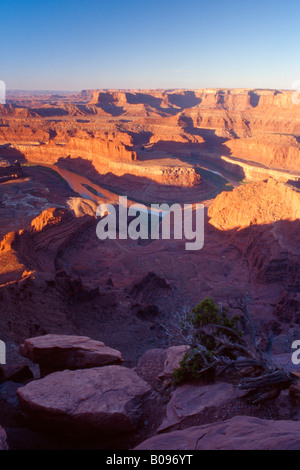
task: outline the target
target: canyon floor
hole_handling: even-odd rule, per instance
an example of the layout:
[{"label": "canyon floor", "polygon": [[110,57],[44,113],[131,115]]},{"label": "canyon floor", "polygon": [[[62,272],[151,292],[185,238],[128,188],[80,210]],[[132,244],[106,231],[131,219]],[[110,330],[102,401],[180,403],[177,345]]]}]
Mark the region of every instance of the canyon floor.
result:
[{"label": "canyon floor", "polygon": [[[132,371],[149,350],[165,350],[185,344],[173,324],[180,314],[188,312],[207,296],[224,305],[248,297],[250,311],[262,344],[274,333],[272,352],[275,356],[285,355],[288,363],[293,341],[300,339],[300,107],[292,103],[292,92],[276,90],[89,90],[65,95],[18,92],[8,94],[7,105],[0,105],[0,338],[7,346],[7,367],[29,365],[38,380],[39,368],[19,353],[19,347],[26,339],[50,335],[86,336],[122,353],[124,369]],[[103,203],[113,204],[117,209],[120,195],[128,196],[128,204],[141,203],[148,207],[155,203],[204,204],[204,247],[199,250],[186,250],[186,239],[130,240],[98,240],[96,208]],[[185,430],[179,441],[184,442],[191,426],[218,423],[233,418],[233,429],[248,425],[233,416],[249,416],[259,420],[284,420],[287,431],[298,424],[298,407],[287,395],[277,404],[267,403],[257,408],[240,403],[240,410],[233,411],[234,390],[229,390],[225,406],[215,384],[211,390],[216,396],[213,406],[200,420],[199,413],[156,431],[168,418],[165,395],[156,399],[157,415],[147,432],[139,431],[127,444],[115,437],[104,444],[95,443],[95,447],[133,447],[150,437],[154,439],[148,446],[172,445],[172,436],[161,444],[154,437],[170,431]],[[53,448],[64,445],[56,442],[48,431],[36,431],[37,415],[25,420],[17,399],[15,382],[8,380],[0,384],[0,425],[5,429],[9,448]],[[17,161],[23,176],[6,178],[6,171]],[[135,383],[128,371],[123,383]],[[65,446],[76,447],[68,435]],[[253,430],[262,423],[250,421]],[[230,439],[220,447],[230,448]],[[140,373],[148,384],[148,375]],[[206,446],[213,448],[214,438]]]}]

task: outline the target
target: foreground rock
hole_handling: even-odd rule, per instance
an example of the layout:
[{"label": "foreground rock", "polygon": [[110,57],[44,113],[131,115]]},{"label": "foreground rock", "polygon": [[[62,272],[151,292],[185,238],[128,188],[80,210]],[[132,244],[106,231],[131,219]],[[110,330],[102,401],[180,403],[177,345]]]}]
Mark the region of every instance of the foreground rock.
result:
[{"label": "foreground rock", "polygon": [[199,424],[208,422],[216,419],[220,413],[226,413],[226,407],[232,411],[229,404],[244,394],[238,390],[231,384],[223,382],[213,384],[206,385],[192,384],[186,384],[179,387],[173,392],[170,400],[167,406],[166,416],[158,431],[160,432],[165,431],[183,424],[188,423],[195,424],[195,420]]},{"label": "foreground rock", "polygon": [[300,421],[278,421],[264,420],[257,418],[246,416],[238,416],[228,420],[212,424],[189,428],[179,431],[159,435],[151,438],[145,441],[135,448],[137,450],[234,450],[299,450],[300,446]]},{"label": "foreground rock", "polygon": [[120,363],[122,362],[122,357],[120,352],[116,350],[106,346],[102,342],[93,340],[87,337],[79,336],[49,334],[47,335],[26,339],[20,347],[21,354],[36,363],[40,365],[41,377],[50,373],[67,369],[75,370],[102,366]]},{"label": "foreground rock", "polygon": [[30,417],[32,422],[59,433],[72,437],[84,437],[98,433],[113,434],[134,431],[138,426],[143,425],[148,415],[148,410],[153,406],[156,396],[149,384],[136,375],[133,370],[115,365],[83,370],[56,372],[40,380],[34,381],[19,389],[17,394],[21,408]]},{"label": "foreground rock", "polygon": [[6,434],[3,428],[0,425],[0,450],[8,450],[8,448],[6,440]]},{"label": "foreground rock", "polygon": [[152,349],[147,351],[140,359],[137,365],[136,370],[137,374],[149,383],[156,391],[163,391],[171,385],[174,370],[179,367],[180,363],[184,356],[189,350],[191,346],[185,345],[181,345],[177,346],[173,346],[167,349]]}]

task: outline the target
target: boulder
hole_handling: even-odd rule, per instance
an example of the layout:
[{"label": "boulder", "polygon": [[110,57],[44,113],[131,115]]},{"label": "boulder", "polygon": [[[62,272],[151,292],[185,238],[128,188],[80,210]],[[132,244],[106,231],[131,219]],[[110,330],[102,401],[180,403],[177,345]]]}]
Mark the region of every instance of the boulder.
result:
[{"label": "boulder", "polygon": [[8,448],[6,440],[7,437],[5,432],[3,428],[0,425],[0,450],[8,450]]},{"label": "boulder", "polygon": [[84,437],[97,434],[111,434],[129,432],[133,431],[147,419],[147,407],[150,406],[149,411],[157,397],[150,386],[131,369],[115,365],[103,367],[72,371],[68,370],[51,374],[42,379],[31,382],[17,391],[18,399],[22,410],[30,417],[31,421],[46,428],[70,437]]},{"label": "boulder", "polygon": [[183,357],[189,350],[191,346],[185,345],[180,345],[178,346],[173,346],[167,349],[152,349],[147,351],[140,359],[137,365],[136,370],[137,374],[149,383],[156,391],[162,391],[168,387],[172,382],[173,371],[180,366],[179,364]]},{"label": "boulder", "polygon": [[278,421],[261,419],[248,416],[236,416],[228,420],[206,425],[187,428],[183,430],[166,433],[155,436],[145,441],[136,447],[135,450],[179,450],[183,451],[190,450],[299,450],[300,446],[300,421],[288,421],[282,420]]},{"label": "boulder", "polygon": [[26,339],[20,347],[20,353],[35,363],[38,363],[40,367],[41,377],[50,373],[67,369],[71,370],[105,366],[122,362],[122,357],[120,352],[116,350],[106,346],[102,342],[93,340],[87,337],[81,336],[49,334],[42,336]]},{"label": "boulder", "polygon": [[223,382],[206,385],[200,385],[199,383],[191,384],[187,384],[180,386],[173,391],[166,410],[166,416],[158,430],[160,432],[168,430],[188,422],[194,424],[196,420],[198,424],[214,420],[220,411],[225,412],[224,408],[244,393],[238,390],[231,384]]}]

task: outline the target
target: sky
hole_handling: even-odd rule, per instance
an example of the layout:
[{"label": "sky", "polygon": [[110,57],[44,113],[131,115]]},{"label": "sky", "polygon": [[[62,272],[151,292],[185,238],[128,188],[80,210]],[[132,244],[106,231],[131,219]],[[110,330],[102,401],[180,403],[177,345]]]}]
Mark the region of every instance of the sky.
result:
[{"label": "sky", "polygon": [[32,1],[0,0],[0,28],[2,43],[0,49],[0,80],[5,81],[7,90],[78,90],[96,88],[124,89],[215,88],[268,88],[291,89],[295,81],[300,80],[300,33],[299,22],[300,0],[238,0],[184,0],[121,0],[68,0]]}]

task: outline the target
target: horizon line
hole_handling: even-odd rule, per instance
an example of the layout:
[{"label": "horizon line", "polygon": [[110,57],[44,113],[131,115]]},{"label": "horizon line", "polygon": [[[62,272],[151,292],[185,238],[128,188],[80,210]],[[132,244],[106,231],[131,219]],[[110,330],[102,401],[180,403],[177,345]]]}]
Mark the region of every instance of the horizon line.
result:
[{"label": "horizon line", "polygon": [[187,91],[210,90],[243,90],[258,91],[262,90],[269,91],[294,91],[294,88],[279,88],[257,87],[201,87],[197,88],[179,87],[169,88],[171,87],[163,88],[153,88],[149,87],[139,88],[113,88],[102,87],[98,88],[88,88],[68,90],[60,89],[22,89],[18,88],[14,89],[7,89],[5,93],[20,92],[24,92],[47,93],[51,92],[70,93],[79,93],[85,91],[96,91],[100,90],[107,91],[146,91],[168,91],[168,90],[172,91],[176,90]]}]

